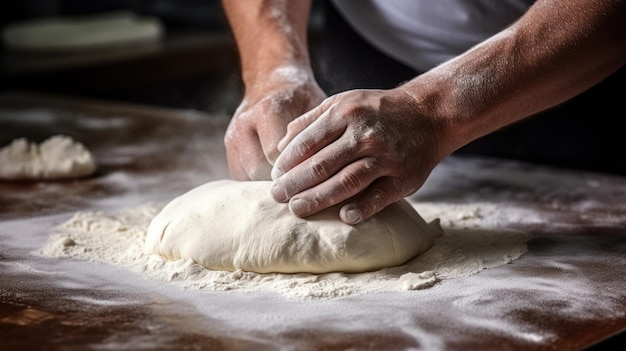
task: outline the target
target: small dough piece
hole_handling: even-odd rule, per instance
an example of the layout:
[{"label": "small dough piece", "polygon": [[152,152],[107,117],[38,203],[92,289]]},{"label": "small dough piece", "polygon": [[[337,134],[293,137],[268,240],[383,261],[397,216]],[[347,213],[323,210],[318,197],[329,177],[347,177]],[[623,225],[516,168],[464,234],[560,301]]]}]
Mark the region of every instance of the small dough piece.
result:
[{"label": "small dough piece", "polygon": [[138,16],[130,12],[123,11],[93,15],[83,15],[75,16],[37,19],[13,23],[5,27],[2,32],[2,36],[5,46],[11,50],[45,52],[61,52],[100,49],[109,49],[114,45],[149,43],[157,42],[162,36],[164,31],[161,21],[157,17],[149,16]]},{"label": "small dough piece", "polygon": [[0,179],[11,180],[69,179],[87,176],[95,172],[96,164],[92,155],[82,144],[69,137],[61,135],[55,135],[39,144],[29,142],[24,138],[15,139],[10,145],[0,149]]},{"label": "small dough piece", "polygon": [[230,271],[241,270],[262,273],[293,273],[306,272],[313,273],[344,272],[351,273],[371,271],[402,264],[431,247],[434,234],[429,226],[405,199],[389,206],[373,217],[353,227],[339,220],[339,207],[335,206],[305,219],[299,218],[290,212],[287,204],[277,203],[270,196],[271,181],[240,182],[229,180],[222,180],[204,184],[174,199],[151,221],[144,248],[145,252],[157,254],[171,260],[192,260],[208,269]]}]

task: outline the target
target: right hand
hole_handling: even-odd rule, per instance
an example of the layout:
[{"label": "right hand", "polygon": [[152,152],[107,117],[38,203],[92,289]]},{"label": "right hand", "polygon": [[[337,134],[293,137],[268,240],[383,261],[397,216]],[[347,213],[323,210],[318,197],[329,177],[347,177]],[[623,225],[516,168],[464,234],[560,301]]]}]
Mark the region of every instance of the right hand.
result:
[{"label": "right hand", "polygon": [[226,132],[224,139],[229,170],[233,179],[240,180],[271,180],[270,174],[273,164],[279,153],[277,146],[280,140],[285,136],[289,122],[317,106],[326,98],[325,94],[309,73],[299,79],[279,74],[272,74],[267,80],[252,87],[246,87],[246,93],[241,103],[235,112]]},{"label": "right hand", "polygon": [[320,106],[301,116],[289,124],[286,136],[279,145],[281,153],[275,163],[272,174],[274,182],[271,192],[273,199],[279,202],[289,202],[291,211],[299,217],[306,217],[340,203],[339,217],[346,223],[353,225],[364,221],[394,202],[417,191],[423,184],[432,170],[451,150],[446,122],[425,104],[419,102],[404,86],[389,90],[362,89],[346,91],[326,99]]}]

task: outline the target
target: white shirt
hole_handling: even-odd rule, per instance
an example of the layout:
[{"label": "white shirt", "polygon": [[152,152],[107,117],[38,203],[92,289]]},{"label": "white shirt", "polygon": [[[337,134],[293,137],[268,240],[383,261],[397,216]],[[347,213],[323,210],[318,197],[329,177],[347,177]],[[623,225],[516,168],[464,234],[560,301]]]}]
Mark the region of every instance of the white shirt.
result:
[{"label": "white shirt", "polygon": [[425,71],[463,52],[508,26],[525,13],[534,0],[335,0],[334,5],[356,32],[363,36],[369,43],[381,51],[401,62],[419,71]]}]

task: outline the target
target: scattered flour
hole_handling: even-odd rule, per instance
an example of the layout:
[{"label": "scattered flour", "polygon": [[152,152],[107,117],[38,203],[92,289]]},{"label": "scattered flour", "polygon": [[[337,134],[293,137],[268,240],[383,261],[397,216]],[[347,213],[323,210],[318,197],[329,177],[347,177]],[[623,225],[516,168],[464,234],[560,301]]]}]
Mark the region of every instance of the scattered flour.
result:
[{"label": "scattered flour", "polygon": [[324,299],[383,291],[403,291],[429,288],[443,280],[469,276],[485,270],[509,263],[526,253],[527,234],[508,230],[492,229],[482,225],[485,213],[475,205],[456,205],[430,210],[441,218],[445,233],[436,238],[433,246],[426,252],[403,265],[371,272],[353,274],[337,273],[315,274],[303,273],[291,274],[267,273],[263,274],[238,270],[234,272],[209,270],[191,261],[169,261],[158,255],[144,253],[143,246],[149,223],[164,205],[158,204],[146,204],[138,207],[125,209],[115,212],[78,212],[70,220],[56,228],[46,244],[34,254],[46,257],[82,259],[121,266],[142,274],[151,279],[174,282],[184,288],[219,291],[235,290],[243,292],[272,291],[291,298],[314,299]]}]

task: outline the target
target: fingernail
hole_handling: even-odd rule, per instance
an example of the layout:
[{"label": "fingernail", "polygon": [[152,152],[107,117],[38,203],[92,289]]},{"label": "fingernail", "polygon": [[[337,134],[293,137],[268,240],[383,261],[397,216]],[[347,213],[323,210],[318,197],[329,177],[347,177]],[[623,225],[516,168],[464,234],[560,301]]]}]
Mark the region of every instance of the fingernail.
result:
[{"label": "fingernail", "polygon": [[292,212],[297,215],[301,215],[305,214],[308,210],[308,204],[306,200],[302,199],[294,199],[290,201],[290,207]]},{"label": "fingernail", "polygon": [[272,197],[277,201],[280,202],[285,202],[288,198],[288,196],[285,190],[284,191],[280,185],[275,183],[272,187],[270,192]]},{"label": "fingernail", "polygon": [[351,208],[347,209],[345,208],[341,211],[342,213],[341,217],[343,221],[348,224],[356,224],[360,222],[362,217],[362,215],[361,211],[355,208]]}]

